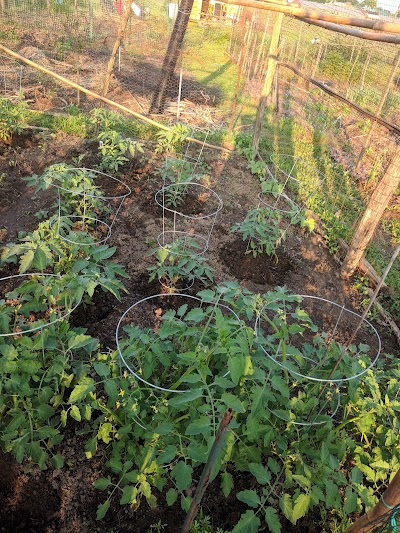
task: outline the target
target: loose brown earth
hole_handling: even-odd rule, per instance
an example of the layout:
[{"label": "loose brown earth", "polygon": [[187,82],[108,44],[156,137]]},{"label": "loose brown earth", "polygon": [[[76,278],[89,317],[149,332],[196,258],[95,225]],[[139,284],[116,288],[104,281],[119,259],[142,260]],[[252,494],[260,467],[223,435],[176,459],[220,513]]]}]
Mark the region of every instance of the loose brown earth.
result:
[{"label": "loose brown earth", "polygon": [[[144,504],[135,512],[114,502],[103,523],[95,520],[97,506],[105,496],[93,488],[92,482],[105,473],[101,453],[89,462],[83,455],[83,438],[76,435],[76,427],[71,426],[58,452],[65,456],[65,467],[61,470],[49,469],[43,472],[27,464],[17,465],[10,455],[0,453],[0,532],[89,533],[119,531],[148,532],[151,524],[159,522],[167,525],[163,531],[172,533],[180,529],[184,515],[178,506],[165,507],[161,496],[159,507],[151,510]],[[316,233],[311,235],[299,230],[289,232],[285,243],[273,258],[244,255],[246,244],[229,230],[233,224],[243,219],[248,209],[256,205],[259,188],[258,179],[248,172],[246,162],[236,156],[223,160],[210,153],[207,157],[212,188],[222,197],[224,206],[216,221],[206,255],[215,271],[215,283],[233,279],[254,292],[263,293],[278,285],[286,285],[291,292],[319,296],[357,310],[361,299],[350,283],[343,281],[338,274],[338,265]],[[141,159],[126,166],[122,179],[133,191],[126,201],[114,226],[110,244],[117,247],[115,259],[124,265],[130,276],[126,283],[129,293],[120,301],[102,292],[95,293],[94,304],[81,307],[72,318],[73,324],[87,327],[89,333],[99,338],[104,349],[115,347],[115,328],[122,313],[136,301],[161,291],[158,283],[148,284],[146,269],[152,261],[149,252],[162,228],[162,211],[154,204],[154,193],[161,187],[161,179],[154,171],[155,164],[150,162],[151,152]],[[38,222],[33,213],[50,207],[56,197],[52,191],[38,195],[27,189],[23,177],[40,172],[49,164],[64,161],[68,162],[81,153],[87,153],[81,166],[93,166],[96,162],[96,147],[84,145],[80,139],[61,136],[43,138],[37,134],[14,140],[13,146],[0,146],[0,236],[3,243],[15,240],[18,231],[35,229]],[[220,526],[230,530],[245,508],[235,499],[235,493],[251,486],[252,481],[244,475],[235,477],[235,491],[225,500],[216,483],[209,488],[203,501],[203,512],[212,516],[214,527]],[[285,532],[321,532],[319,517],[308,516],[294,527],[287,523],[282,524]],[[395,353],[397,347],[390,333],[378,322],[385,353]],[[200,224],[196,231],[204,229]]]}]

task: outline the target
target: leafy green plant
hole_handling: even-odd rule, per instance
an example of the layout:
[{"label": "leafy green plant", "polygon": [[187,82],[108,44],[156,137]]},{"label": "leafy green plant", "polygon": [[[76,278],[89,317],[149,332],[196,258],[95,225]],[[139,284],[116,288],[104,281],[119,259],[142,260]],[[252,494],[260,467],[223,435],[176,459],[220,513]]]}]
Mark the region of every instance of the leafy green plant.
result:
[{"label": "leafy green plant", "polygon": [[157,278],[170,292],[174,292],[179,289],[182,285],[189,286],[196,280],[205,284],[213,281],[213,272],[207,260],[204,256],[197,253],[199,246],[194,240],[188,237],[176,239],[173,243],[154,249],[152,252],[156,259],[156,264],[151,266],[147,269],[150,274],[149,280],[150,282]]},{"label": "leafy green plant", "polygon": [[249,244],[249,250],[245,253],[252,253],[254,258],[259,254],[265,253],[268,255],[274,255],[276,250],[285,238],[286,234],[286,230],[280,228],[279,220],[276,216],[275,210],[264,207],[258,207],[249,210],[244,220],[240,223],[235,224],[230,231],[237,231],[242,235],[243,241],[247,240]]},{"label": "leafy green plant", "polygon": [[28,108],[27,103],[20,99],[15,103],[12,102],[5,98],[0,98],[0,140],[10,145],[14,134],[20,134],[26,128],[27,124]]},{"label": "leafy green plant", "polygon": [[88,369],[82,364],[79,357],[81,353],[88,355],[99,346],[97,340],[87,336],[83,330],[69,328],[68,323],[65,321],[41,330],[39,334],[15,337],[12,342],[7,338],[0,338],[0,441],[3,449],[14,454],[18,462],[28,459],[45,469],[50,458],[56,468],[62,468],[64,461],[63,457],[52,450],[63,440],[63,430],[69,417],[78,421],[91,419],[92,410],[86,398],[94,388],[94,380],[86,374]]},{"label": "leafy green plant", "polygon": [[167,157],[164,162],[159,172],[163,180],[163,202],[166,207],[173,207],[175,208],[181,205],[184,201],[188,191],[188,184],[196,181],[201,177],[194,173],[193,165],[189,162],[182,159]]},{"label": "leafy green plant", "polygon": [[117,172],[120,167],[130,159],[126,156],[129,154],[133,159],[138,153],[143,153],[143,149],[141,144],[134,140],[122,137],[122,135],[116,131],[111,129],[104,131],[100,131],[98,135],[99,145],[99,150],[102,156],[101,161],[99,166],[101,170],[108,172]]},{"label": "leafy green plant", "polygon": [[55,228],[54,222],[47,221],[39,224],[38,229],[31,233],[21,237],[20,242],[7,244],[2,251],[1,260],[5,263],[19,263],[19,270],[20,274],[33,270],[51,272],[62,276],[65,284],[65,290],[74,295],[77,302],[86,294],[92,298],[95,289],[99,286],[105,291],[111,292],[116,298],[120,299],[120,291],[127,291],[118,277],[128,277],[124,269],[120,265],[108,259],[115,253],[116,249],[105,244],[97,246],[90,235],[82,233],[82,241],[75,243],[60,238]]},{"label": "leafy green plant", "polygon": [[104,199],[105,195],[101,188],[96,183],[97,174],[89,169],[79,168],[75,168],[69,165],[63,163],[53,165],[47,168],[40,177],[35,174],[25,179],[29,187],[35,187],[36,192],[47,189],[53,186],[58,188],[59,198],[57,202],[53,205],[53,209],[57,209],[60,215],[72,217],[70,223],[72,226],[77,217],[82,218],[88,227],[99,214],[109,212],[109,207]]},{"label": "leafy green plant", "polygon": [[188,128],[184,125],[180,124],[176,124],[167,131],[161,131],[157,134],[158,142],[155,151],[157,153],[175,154],[181,147],[184,142],[188,136],[189,132]]}]

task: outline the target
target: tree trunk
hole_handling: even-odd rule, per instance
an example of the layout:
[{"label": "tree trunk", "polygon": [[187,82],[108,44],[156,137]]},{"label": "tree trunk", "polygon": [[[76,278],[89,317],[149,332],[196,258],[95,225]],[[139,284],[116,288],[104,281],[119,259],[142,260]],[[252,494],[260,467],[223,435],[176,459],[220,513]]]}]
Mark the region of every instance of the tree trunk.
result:
[{"label": "tree trunk", "polygon": [[107,96],[111,75],[114,67],[116,55],[119,48],[131,13],[130,2],[126,2],[125,7],[125,11],[114,46],[108,63],[102,94],[105,98],[106,94]]},{"label": "tree trunk", "polygon": [[276,69],[277,58],[283,18],[284,14],[280,13],[277,16],[270,44],[266,75],[257,110],[256,120],[254,129],[253,140],[253,148],[257,153],[261,134],[268,96],[270,95]]},{"label": "tree trunk", "polygon": [[394,157],[381,180],[374,191],[353,238],[341,269],[341,275],[345,278],[350,277],[357,267],[367,246],[371,239],[382,217],[384,212],[400,182],[400,148],[398,148]]},{"label": "tree trunk", "polygon": [[161,72],[160,80],[153,96],[149,112],[152,113],[162,113],[165,103],[169,81],[173,75],[182,46],[194,0],[181,0],[178,12],[165,56]]},{"label": "tree trunk", "polygon": [[375,507],[362,516],[351,526],[344,533],[367,533],[372,531],[384,523],[388,521],[388,513],[391,509],[400,504],[400,469],[393,478],[384,494],[384,503],[381,499]]}]

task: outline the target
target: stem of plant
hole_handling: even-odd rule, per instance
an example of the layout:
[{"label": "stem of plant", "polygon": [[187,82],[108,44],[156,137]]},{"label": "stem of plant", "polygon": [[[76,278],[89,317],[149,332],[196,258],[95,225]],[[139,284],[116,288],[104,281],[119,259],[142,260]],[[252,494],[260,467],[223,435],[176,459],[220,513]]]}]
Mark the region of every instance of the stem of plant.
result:
[{"label": "stem of plant", "polygon": [[189,533],[191,525],[196,515],[198,507],[200,504],[206,489],[210,480],[211,472],[217,458],[218,454],[222,447],[224,442],[224,437],[232,418],[232,409],[228,408],[222,419],[207,461],[204,468],[189,510],[182,528],[181,533]]}]

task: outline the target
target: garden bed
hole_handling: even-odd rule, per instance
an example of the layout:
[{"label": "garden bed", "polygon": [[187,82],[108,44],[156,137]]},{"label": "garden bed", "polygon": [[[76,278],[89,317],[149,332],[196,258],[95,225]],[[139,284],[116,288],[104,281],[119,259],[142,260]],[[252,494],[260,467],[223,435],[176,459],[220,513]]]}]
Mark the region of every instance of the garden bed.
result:
[{"label": "garden bed", "polygon": [[[157,506],[151,510],[144,500],[137,510],[113,501],[104,522],[96,521],[96,508],[104,499],[104,494],[94,489],[93,482],[108,472],[103,462],[101,446],[91,461],[84,458],[85,423],[68,422],[65,438],[57,452],[65,457],[65,468],[41,470],[26,463],[17,464],[11,456],[0,452],[0,532],[16,531],[73,533],[115,531],[155,531],[176,532],[183,522],[185,514],[177,503],[169,508],[161,497]],[[246,254],[246,245],[230,228],[245,217],[248,209],[256,206],[259,189],[259,179],[248,171],[246,160],[232,154],[228,159],[220,159],[212,152],[205,157],[209,168],[211,186],[222,198],[224,206],[217,218],[206,254],[214,271],[214,282],[237,281],[242,287],[261,294],[275,287],[285,285],[291,294],[306,294],[326,298],[360,313],[362,297],[355,289],[352,282],[340,279],[338,266],[318,234],[295,227],[289,229],[286,240],[272,256]],[[119,301],[110,294],[97,289],[91,302],[83,303],[71,317],[72,325],[87,327],[87,333],[100,339],[102,350],[116,349],[115,332],[118,321],[125,310],[139,300],[161,292],[158,281],[149,282],[146,270],[151,263],[150,250],[162,228],[162,210],[155,204],[154,195],[162,185],[161,177],[155,172],[157,161],[149,162],[155,155],[146,150],[144,154],[124,167],[121,178],[133,191],[123,205],[108,243],[117,249],[114,259],[123,265],[130,277],[124,282],[128,292]],[[32,231],[38,222],[33,213],[48,210],[56,197],[54,190],[37,193],[27,188],[23,178],[42,171],[51,163],[63,161],[73,164],[77,154],[85,154],[79,165],[89,167],[96,163],[96,158],[81,139],[69,137],[44,137],[33,134],[15,139],[13,147],[0,146],[0,200],[0,223],[2,243],[14,240],[19,231]],[[212,516],[213,526],[231,530],[247,507],[235,498],[237,492],[253,488],[254,479],[249,473],[233,472],[235,489],[225,499],[216,480],[209,488],[202,503],[203,513]],[[294,526],[282,517],[283,531],[321,531],[321,522],[317,512],[311,512]],[[398,353],[395,338],[377,321],[373,321],[382,336],[383,354]],[[195,283],[188,293],[194,295],[200,287]],[[196,480],[201,475],[199,470],[192,475]]]}]

